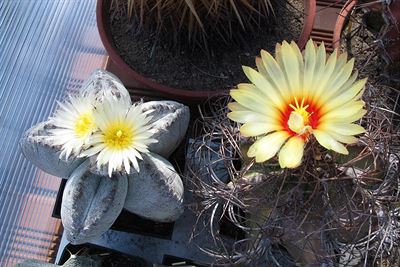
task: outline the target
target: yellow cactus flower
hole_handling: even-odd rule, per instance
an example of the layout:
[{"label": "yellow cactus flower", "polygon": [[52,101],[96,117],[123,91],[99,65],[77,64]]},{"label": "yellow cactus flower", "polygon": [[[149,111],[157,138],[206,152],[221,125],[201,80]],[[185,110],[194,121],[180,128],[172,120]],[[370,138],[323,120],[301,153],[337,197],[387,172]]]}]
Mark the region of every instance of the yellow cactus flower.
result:
[{"label": "yellow cactus flower", "polygon": [[108,173],[111,178],[113,171],[121,171],[123,168],[129,175],[131,163],[135,170],[139,172],[139,167],[137,159],[142,159],[141,153],[148,153],[148,145],[158,141],[149,137],[153,136],[152,124],[149,123],[152,117],[148,115],[153,111],[141,112],[141,103],[137,103],[133,105],[123,100],[107,99],[93,111],[94,122],[98,125],[99,131],[94,133],[88,142],[89,148],[80,155],[83,156],[96,156],[97,167],[99,168],[104,165],[108,165]]},{"label": "yellow cactus flower", "polygon": [[236,122],[241,123],[240,132],[244,137],[256,137],[256,141],[251,145],[247,153],[249,157],[255,157],[255,162],[263,162],[272,158],[279,152],[279,163],[282,168],[297,168],[301,163],[305,145],[312,134],[319,144],[328,149],[343,154],[349,154],[344,144],[351,144],[357,142],[355,135],[365,132],[365,128],[353,123],[365,115],[364,102],[360,100],[367,79],[357,80],[357,72],[352,74],[354,59],[348,61],[345,53],[338,56],[336,49],[331,55],[327,56],[323,42],[318,48],[310,39],[305,47],[304,58],[295,42],[277,44],[275,59],[266,51],[261,50],[261,57],[256,59],[257,71],[249,67],[242,67],[251,84],[239,84],[237,89],[231,89],[230,94],[235,101],[228,104],[230,111],[227,117]]},{"label": "yellow cactus flower", "polygon": [[58,103],[59,107],[56,111],[54,116],[50,118],[50,123],[56,127],[49,130],[51,136],[49,137],[55,146],[61,145],[61,149],[60,158],[68,158],[72,153],[77,157],[88,141],[92,134],[97,128],[93,119],[93,109],[94,95],[90,94],[86,97],[78,96],[72,96],[71,94],[65,103]]}]

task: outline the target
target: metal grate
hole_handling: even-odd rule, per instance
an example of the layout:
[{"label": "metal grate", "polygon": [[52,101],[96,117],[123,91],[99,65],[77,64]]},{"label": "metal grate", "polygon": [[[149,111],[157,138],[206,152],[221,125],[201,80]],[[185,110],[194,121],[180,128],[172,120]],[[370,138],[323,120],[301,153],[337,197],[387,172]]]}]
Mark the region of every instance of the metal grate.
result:
[{"label": "metal grate", "polygon": [[60,179],[46,174],[38,170],[23,157],[18,145],[19,138],[25,130],[34,124],[47,118],[55,108],[55,100],[64,97],[66,93],[78,90],[84,79],[96,68],[104,65],[105,53],[98,35],[95,17],[96,0],[19,0],[1,0],[0,6],[0,152],[0,266],[11,266],[25,259],[53,260],[57,249],[58,240],[62,229],[60,221],[51,217]]}]

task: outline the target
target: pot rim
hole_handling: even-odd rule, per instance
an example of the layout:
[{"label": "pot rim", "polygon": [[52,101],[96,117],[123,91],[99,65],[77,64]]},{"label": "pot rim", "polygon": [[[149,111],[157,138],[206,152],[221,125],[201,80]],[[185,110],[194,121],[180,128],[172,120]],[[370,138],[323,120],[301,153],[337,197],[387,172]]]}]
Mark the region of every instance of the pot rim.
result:
[{"label": "pot rim", "polygon": [[332,44],[333,49],[339,48],[340,44],[341,34],[345,23],[348,17],[357,3],[357,0],[348,0],[344,5],[339,14],[338,13],[337,21],[336,21],[333,35]]}]

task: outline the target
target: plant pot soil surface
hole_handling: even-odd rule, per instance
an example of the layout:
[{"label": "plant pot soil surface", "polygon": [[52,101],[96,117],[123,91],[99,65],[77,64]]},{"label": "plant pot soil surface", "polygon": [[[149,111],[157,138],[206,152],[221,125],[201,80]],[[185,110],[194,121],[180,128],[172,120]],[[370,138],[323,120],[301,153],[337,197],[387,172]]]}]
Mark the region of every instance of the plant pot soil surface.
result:
[{"label": "plant pot soil surface", "polygon": [[287,3],[283,1],[275,1],[274,6],[275,17],[271,12],[271,18],[254,33],[249,33],[240,44],[226,45],[220,42],[210,45],[209,53],[199,48],[189,50],[188,48],[172,49],[168,42],[159,39],[155,42],[155,37],[144,34],[134,34],[132,26],[126,16],[116,16],[121,13],[121,6],[116,10],[111,9],[111,31],[114,42],[123,60],[137,72],[158,83],[171,87],[190,90],[222,90],[229,89],[240,83],[248,81],[242,70],[242,65],[255,67],[255,57],[259,55],[261,49],[274,53],[276,43],[280,43],[284,40],[296,42],[299,37],[303,26],[304,8],[303,1],[295,0],[287,0]]}]

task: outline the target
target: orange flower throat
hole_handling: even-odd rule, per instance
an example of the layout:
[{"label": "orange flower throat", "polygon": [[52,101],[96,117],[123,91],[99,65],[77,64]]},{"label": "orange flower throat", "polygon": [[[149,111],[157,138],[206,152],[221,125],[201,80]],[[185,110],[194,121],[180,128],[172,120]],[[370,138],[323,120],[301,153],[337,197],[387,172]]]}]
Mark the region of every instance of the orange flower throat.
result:
[{"label": "orange flower throat", "polygon": [[300,103],[296,97],[288,105],[286,109],[282,114],[282,118],[281,120],[284,128],[293,136],[300,136],[304,139],[307,139],[310,134],[312,133],[313,129],[317,128],[319,119],[319,112],[315,105],[312,102],[306,101],[303,96]]}]

